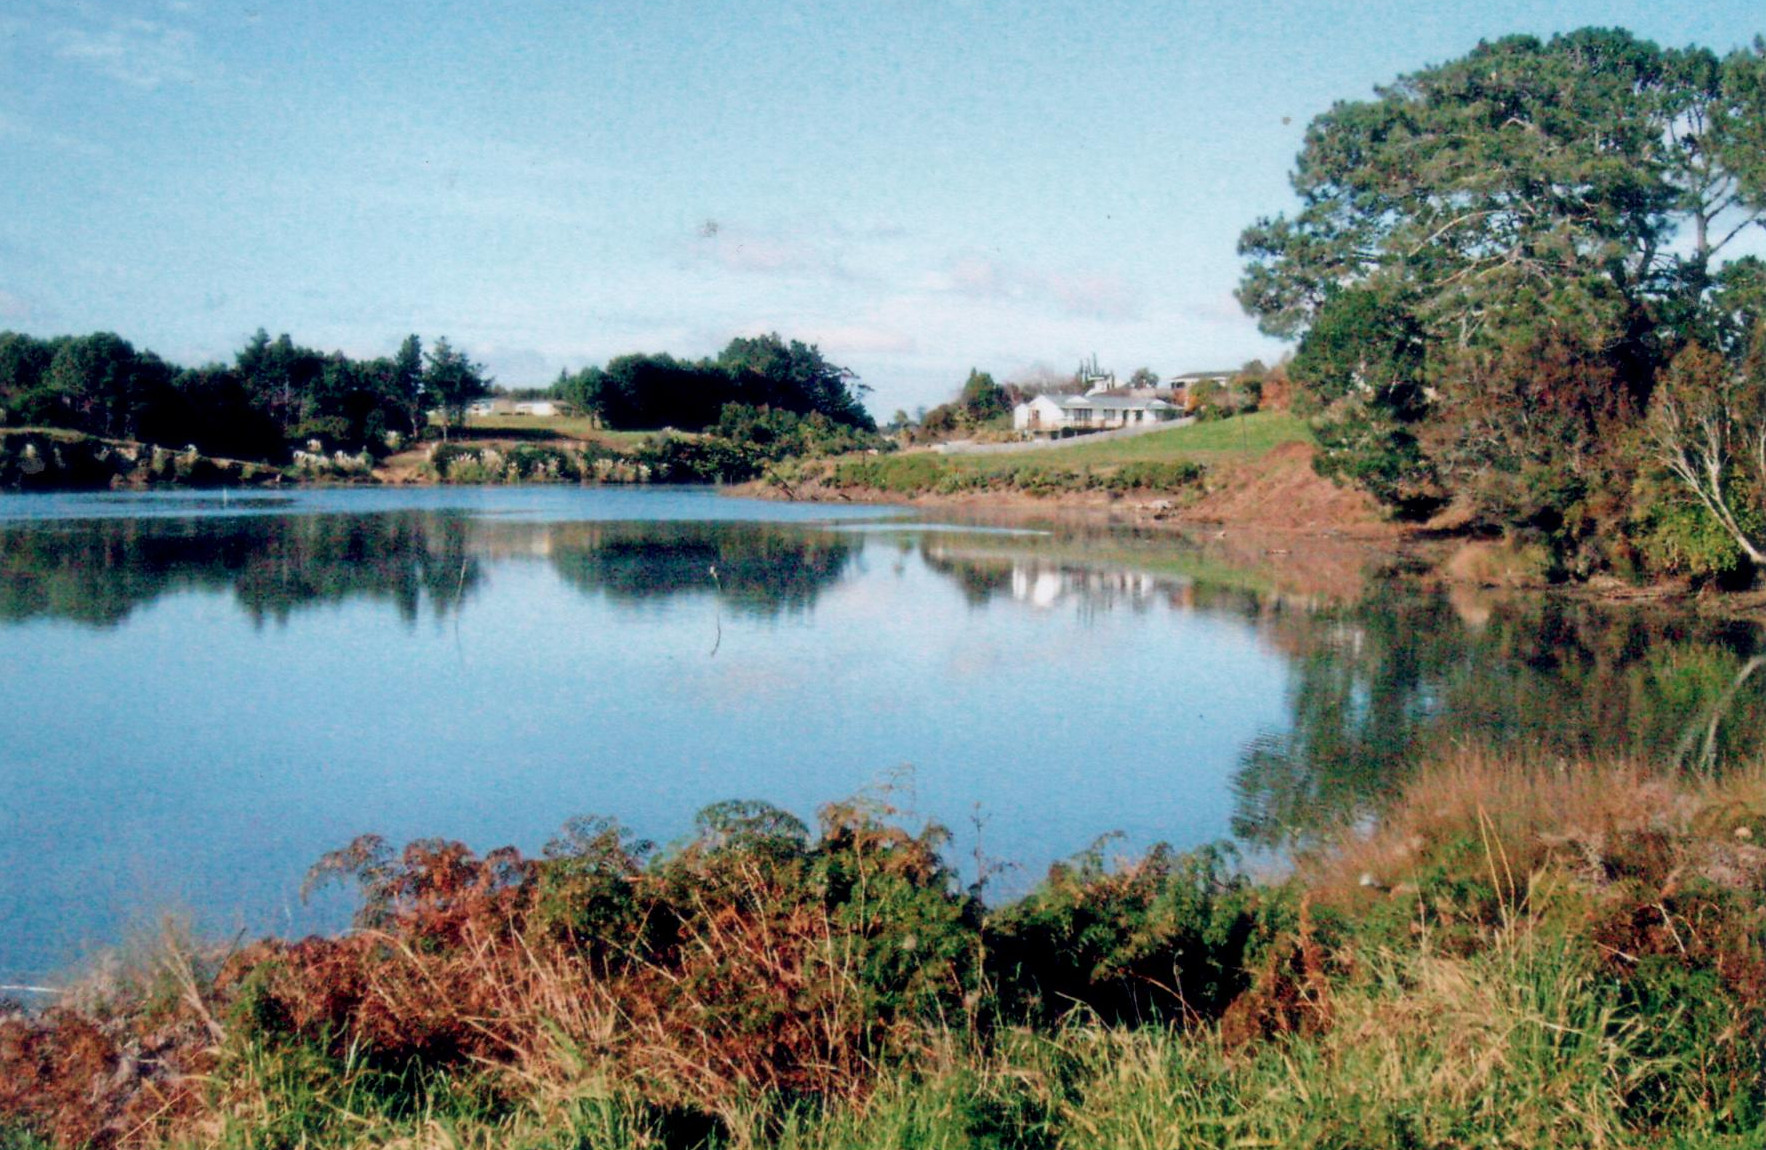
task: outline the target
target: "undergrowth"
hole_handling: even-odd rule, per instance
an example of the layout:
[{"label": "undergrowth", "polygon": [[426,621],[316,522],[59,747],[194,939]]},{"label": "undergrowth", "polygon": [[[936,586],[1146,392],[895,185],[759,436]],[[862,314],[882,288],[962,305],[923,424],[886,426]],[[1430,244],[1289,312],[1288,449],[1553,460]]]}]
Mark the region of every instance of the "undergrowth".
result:
[{"label": "undergrowth", "polygon": [[1109,861],[1101,846],[1057,867],[1023,900],[992,908],[956,881],[939,827],[908,828],[877,803],[826,807],[815,829],[764,803],[724,803],[704,811],[690,843],[661,852],[606,819],[573,820],[538,858],[429,840],[397,849],[366,837],[322,860],[313,881],[351,881],[363,894],[356,930],[335,939],[265,940],[216,956],[173,936],[51,1011],[0,1019],[0,1146],[966,1147],[1271,1146],[1343,1147],[1763,1145],[1766,989],[1766,776],[1669,781],[1626,766],[1534,765],[1463,753],[1422,772],[1375,829],[1311,847],[1281,881],[1252,883],[1222,847]]},{"label": "undergrowth", "polygon": [[1177,493],[1199,489],[1205,468],[1191,461],[1132,461],[1097,467],[1073,467],[1009,461],[1009,457],[950,456],[919,452],[888,456],[850,457],[825,468],[827,485],[836,488],[865,488],[903,497],[930,493],[944,495],[998,491],[1020,492],[1036,496],[1081,492],[1126,492]]}]

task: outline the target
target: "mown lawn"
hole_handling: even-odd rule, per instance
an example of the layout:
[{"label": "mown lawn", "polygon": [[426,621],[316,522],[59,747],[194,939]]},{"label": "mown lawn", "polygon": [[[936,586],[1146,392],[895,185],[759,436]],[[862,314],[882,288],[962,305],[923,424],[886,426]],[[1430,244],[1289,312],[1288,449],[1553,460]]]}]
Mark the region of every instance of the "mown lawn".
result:
[{"label": "mown lawn", "polygon": [[1021,462],[1073,466],[1184,460],[1202,463],[1228,458],[1255,457],[1288,442],[1312,442],[1312,435],[1303,421],[1287,412],[1273,411],[1195,424],[1123,439],[1105,439],[1070,446],[1025,450],[991,458]]},{"label": "mown lawn", "polygon": [[834,466],[829,480],[835,487],[860,487],[910,496],[930,492],[950,494],[988,490],[1016,490],[1039,494],[1103,489],[1163,491],[1192,490],[1207,465],[1238,459],[1255,458],[1284,443],[1312,441],[1304,422],[1284,412],[1271,412],[1180,427],[1133,437],[1000,453],[954,454],[918,451],[875,457],[847,457]]}]

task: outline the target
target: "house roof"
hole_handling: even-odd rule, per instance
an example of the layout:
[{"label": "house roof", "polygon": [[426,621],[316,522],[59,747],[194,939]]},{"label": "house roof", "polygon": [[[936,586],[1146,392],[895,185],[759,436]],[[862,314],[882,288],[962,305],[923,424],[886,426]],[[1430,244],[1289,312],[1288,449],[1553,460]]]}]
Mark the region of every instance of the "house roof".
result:
[{"label": "house roof", "polygon": [[1159,399],[1145,399],[1105,394],[1096,394],[1087,396],[1075,396],[1061,402],[1061,406],[1071,409],[1083,408],[1119,410],[1165,408],[1173,405]]}]

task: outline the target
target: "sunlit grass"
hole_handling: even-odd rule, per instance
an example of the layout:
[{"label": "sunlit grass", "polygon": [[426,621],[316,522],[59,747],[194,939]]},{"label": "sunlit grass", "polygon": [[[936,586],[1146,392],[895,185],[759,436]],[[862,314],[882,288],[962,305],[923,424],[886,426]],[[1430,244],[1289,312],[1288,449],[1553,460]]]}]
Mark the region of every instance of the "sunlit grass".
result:
[{"label": "sunlit grass", "polygon": [[1064,469],[1111,468],[1129,463],[1214,462],[1234,458],[1256,458],[1285,443],[1312,443],[1311,433],[1302,420],[1286,412],[1258,412],[1246,416],[1204,422],[1123,438],[1067,441],[1060,446],[1039,446],[1011,452],[946,454],[913,452],[895,458],[906,461],[930,455],[942,470],[964,473],[993,474],[1028,466]]},{"label": "sunlit grass", "polygon": [[1057,448],[1011,453],[1012,460],[1076,466],[1175,460],[1206,462],[1226,457],[1257,457],[1280,445],[1293,442],[1312,443],[1312,436],[1304,422],[1286,411],[1268,411],[1225,419],[1194,423],[1172,429],[1117,439],[1104,439]]},{"label": "sunlit grass", "polygon": [[472,415],[466,419],[466,432],[474,434],[511,434],[519,436],[550,436],[625,448],[637,445],[653,433],[640,431],[615,431],[599,427],[595,419],[585,416],[574,416]]}]

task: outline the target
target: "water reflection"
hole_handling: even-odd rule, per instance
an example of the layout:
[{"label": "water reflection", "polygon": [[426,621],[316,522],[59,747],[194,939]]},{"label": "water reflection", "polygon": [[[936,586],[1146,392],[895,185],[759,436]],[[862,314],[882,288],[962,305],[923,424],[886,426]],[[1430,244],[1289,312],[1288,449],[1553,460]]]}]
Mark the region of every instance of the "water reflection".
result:
[{"label": "water reflection", "polygon": [[469,548],[470,521],[456,514],[259,517],[122,518],[40,524],[0,523],[0,620],[63,619],[104,627],[118,626],[140,607],[169,594],[187,590],[229,590],[242,610],[256,621],[287,620],[291,612],[304,607],[356,599],[386,602],[408,621],[416,620],[425,602],[438,617],[458,607],[478,586],[483,572]]},{"label": "water reflection", "polygon": [[[49,522],[0,522],[0,622],[51,618],[114,629],[142,605],[184,590],[227,592],[251,620],[287,622],[297,610],[353,600],[390,606],[405,623],[454,615],[484,590],[497,564],[518,559],[543,561],[567,588],[625,606],[690,595],[714,597],[736,615],[763,618],[806,611],[828,590],[857,574],[867,545],[891,552],[898,576],[911,561],[955,588],[972,610],[1005,603],[1034,615],[1068,612],[1082,623],[1111,614],[1188,613],[1246,625],[1285,665],[1285,714],[1241,747],[1233,777],[1233,833],[1269,847],[1378,810],[1417,762],[1445,744],[1470,743],[1569,759],[1622,757],[1700,772],[1754,756],[1766,726],[1766,645],[1757,626],[1659,610],[1621,610],[1553,597],[1470,598],[1399,578],[1375,580],[1350,604],[1221,572],[1201,546],[1165,540],[1162,549],[1116,559],[1098,538],[998,536],[938,530],[879,540],[860,532],[777,523],[684,521],[538,522],[433,510],[351,514],[191,514]],[[1148,706],[1189,705],[1148,686]]]},{"label": "water reflection", "polygon": [[1212,582],[1204,575],[1183,573],[1185,568],[1200,568],[1198,548],[1182,539],[1167,538],[1162,558],[1168,570],[1160,571],[1121,560],[1088,561],[1076,556],[1038,552],[1038,546],[1058,548],[1061,541],[1020,541],[1018,555],[1004,553],[932,534],[920,546],[920,557],[925,566],[958,584],[970,605],[983,606],[994,600],[1008,600],[1037,611],[1074,608],[1082,615],[1123,609],[1140,613],[1158,605],[1172,610],[1230,614],[1254,618],[1289,601],[1287,596],[1227,582]]},{"label": "water reflection", "polygon": [[184,590],[228,591],[252,619],[283,621],[300,609],[352,600],[389,603],[406,622],[415,622],[425,609],[439,618],[456,611],[481,588],[487,564],[518,557],[545,558],[569,586],[630,602],[694,593],[715,594],[736,611],[764,615],[806,608],[844,572],[863,539],[850,535],[749,524],[611,522],[552,524],[483,520],[447,512],[255,517],[124,518],[37,524],[0,523],[0,622],[52,617],[104,627],[120,625],[139,607]]},{"label": "water reflection", "polygon": [[1376,586],[1358,603],[1343,609],[1280,613],[1263,620],[1264,633],[1290,660],[1289,726],[1264,732],[1245,749],[1235,777],[1235,834],[1261,845],[1280,845],[1324,827],[1372,815],[1426,755],[1453,744],[1517,751],[1546,760],[1627,759],[1666,769],[1708,772],[1755,759],[1766,724],[1766,646],[1757,625],[1660,610],[1626,610],[1553,597],[1516,597],[1485,602],[1470,611],[1447,593],[1395,582]]},{"label": "water reflection", "polygon": [[295,930],[297,909],[272,917],[315,857],[364,831],[538,846],[570,814],[604,811],[661,840],[686,830],[696,809],[727,797],[764,797],[803,817],[905,763],[916,768],[917,811],[959,829],[979,805],[988,818],[987,852],[1023,864],[1026,884],[1051,860],[1119,828],[1135,850],[1162,838],[1187,847],[1237,831],[1255,844],[1283,844],[1328,822],[1371,813],[1440,740],[1492,742],[1568,757],[1625,754],[1699,771],[1754,757],[1766,719],[1766,644],[1755,626],[1538,598],[1470,599],[1396,578],[1352,583],[1358,549],[1292,553],[1234,535],[1198,543],[1119,533],[1016,535],[893,524],[883,531],[809,522],[796,505],[746,505],[708,493],[507,490],[484,495],[391,491],[299,494],[295,506],[120,501],[141,515],[0,517],[0,631],[24,655],[0,662],[0,693],[13,720],[0,744],[0,982],[43,975],[79,942],[114,938],[116,921],[157,889],[243,926]]},{"label": "water reflection", "polygon": [[819,594],[840,579],[864,541],[861,537],[822,530],[784,530],[768,524],[676,523],[583,524],[552,528],[548,534],[551,564],[566,583],[582,591],[603,593],[616,600],[633,602],[693,593],[713,593],[735,610],[762,616],[808,609]]}]

